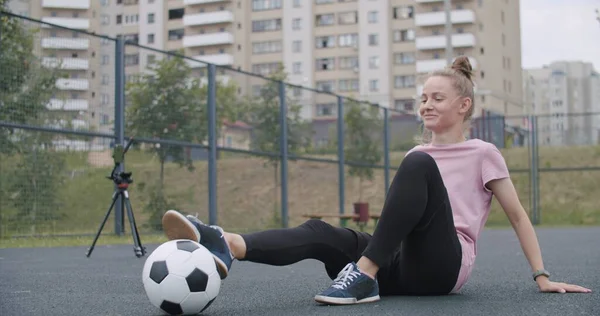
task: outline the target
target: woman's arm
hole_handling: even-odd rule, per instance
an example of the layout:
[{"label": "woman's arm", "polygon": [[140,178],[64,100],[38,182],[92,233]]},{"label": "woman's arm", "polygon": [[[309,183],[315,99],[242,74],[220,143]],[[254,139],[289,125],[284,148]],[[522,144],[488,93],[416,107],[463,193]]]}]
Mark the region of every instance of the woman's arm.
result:
[{"label": "woman's arm", "polygon": [[[493,193],[506,214],[520,242],[521,246],[533,272],[544,269],[540,247],[532,224],[525,210],[519,200],[518,195],[510,178],[502,178],[504,179],[492,180],[486,185]],[[558,292],[562,293],[569,292],[591,292],[591,290],[575,285],[553,282],[544,276],[538,276],[536,281],[540,289],[545,292]]]}]

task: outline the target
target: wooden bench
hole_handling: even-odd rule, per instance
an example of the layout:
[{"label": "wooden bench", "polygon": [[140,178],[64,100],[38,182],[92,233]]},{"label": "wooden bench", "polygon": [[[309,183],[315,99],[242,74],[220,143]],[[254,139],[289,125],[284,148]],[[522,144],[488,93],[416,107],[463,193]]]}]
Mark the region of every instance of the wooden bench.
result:
[{"label": "wooden bench", "polygon": [[[356,221],[361,231],[363,230],[367,223],[368,222],[359,222],[359,214],[346,214],[324,213],[312,213],[308,214],[304,214],[303,217],[312,219],[316,219],[321,220],[324,218],[340,218],[340,223],[342,227],[347,227],[348,220],[352,220]],[[380,217],[380,214],[370,214],[369,217],[370,219],[374,220],[374,225],[376,226]]]}]

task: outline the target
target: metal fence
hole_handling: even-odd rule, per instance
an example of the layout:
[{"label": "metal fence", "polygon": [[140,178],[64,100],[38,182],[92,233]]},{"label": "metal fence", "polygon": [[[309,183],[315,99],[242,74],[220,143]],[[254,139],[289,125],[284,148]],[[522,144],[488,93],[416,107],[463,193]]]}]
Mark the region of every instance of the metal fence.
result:
[{"label": "metal fence", "polygon": [[[239,231],[291,226],[300,223],[308,213],[352,213],[360,201],[376,214],[381,209],[392,174],[421,131],[420,122],[414,114],[288,83],[280,69],[269,69],[271,76],[267,77],[202,62],[174,52],[166,52],[139,45],[135,36],[112,38],[70,29],[2,12],[0,51],[0,237],[51,235],[83,235],[95,233],[110,204],[114,186],[107,177],[114,165],[113,148],[135,137],[121,170],[131,172],[135,183],[128,189],[140,232],[160,231],[160,216],[169,208],[197,215],[208,222]],[[574,114],[566,117],[546,116],[505,117],[483,112],[473,121],[470,136],[492,142],[503,151],[523,204],[529,206],[534,224],[546,216],[551,223],[598,224],[593,216],[599,212],[592,198],[597,193],[600,165],[598,141],[600,114]],[[108,232],[123,234],[126,229],[124,213],[118,202]],[[491,224],[507,223],[495,204],[490,219]]]}]

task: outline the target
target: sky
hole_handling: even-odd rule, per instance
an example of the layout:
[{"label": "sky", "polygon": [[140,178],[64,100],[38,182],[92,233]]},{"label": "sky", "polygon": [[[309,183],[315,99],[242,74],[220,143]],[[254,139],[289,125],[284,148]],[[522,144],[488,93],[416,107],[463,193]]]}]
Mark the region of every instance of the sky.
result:
[{"label": "sky", "polygon": [[536,68],[559,60],[592,62],[596,71],[600,71],[600,23],[596,18],[596,9],[600,10],[600,0],[520,0],[521,13],[522,68]]}]

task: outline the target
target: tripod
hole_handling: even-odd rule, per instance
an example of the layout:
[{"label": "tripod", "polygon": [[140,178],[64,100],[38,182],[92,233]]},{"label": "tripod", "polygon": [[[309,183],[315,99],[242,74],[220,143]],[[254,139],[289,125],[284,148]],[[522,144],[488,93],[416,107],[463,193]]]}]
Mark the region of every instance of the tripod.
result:
[{"label": "tripod", "polygon": [[133,237],[134,245],[134,254],[139,258],[145,255],[146,251],[145,247],[142,246],[133,213],[128,191],[129,184],[133,183],[131,176],[133,172],[116,172],[117,168],[121,165],[124,159],[124,154],[127,152],[133,141],[131,137],[124,150],[121,144],[115,146],[113,153],[113,157],[115,165],[108,179],[112,180],[116,187],[112,198],[112,202],[97,233],[91,246],[88,250],[86,256],[89,257],[94,249],[95,245],[108,218],[119,197],[121,197],[121,201],[122,209],[126,209]]}]

